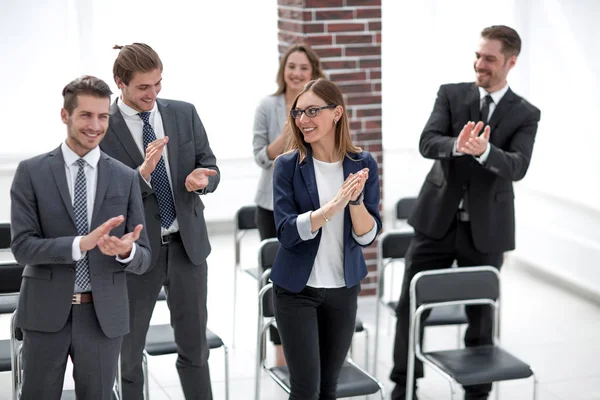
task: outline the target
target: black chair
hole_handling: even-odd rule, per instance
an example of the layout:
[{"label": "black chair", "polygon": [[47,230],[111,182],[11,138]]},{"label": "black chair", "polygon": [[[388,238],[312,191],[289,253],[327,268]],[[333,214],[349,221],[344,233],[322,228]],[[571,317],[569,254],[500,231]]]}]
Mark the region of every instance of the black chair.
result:
[{"label": "black chair", "polygon": [[[495,382],[533,377],[533,399],[537,397],[537,380],[531,367],[501,348],[499,344],[500,282],[499,271],[495,268],[488,266],[480,267],[463,267],[421,272],[412,279],[410,287],[410,313],[409,346],[406,399],[413,399],[415,356],[449,381],[452,397],[455,392],[455,384],[466,385],[486,384]],[[490,305],[494,311],[493,344],[450,350],[423,352],[420,345],[420,329],[421,317],[424,311],[452,305],[477,305]]]},{"label": "black chair", "polygon": [[[150,400],[149,386],[148,365],[148,356],[157,356],[177,353],[177,346],[174,337],[174,332],[170,324],[162,324],[158,325],[150,325],[146,338],[146,343],[143,356],[144,390],[144,396],[145,400]],[[229,365],[228,348],[218,335],[207,329],[206,335],[209,348],[212,350],[214,349],[223,348],[224,354],[225,376],[225,399],[229,400]]]},{"label": "black chair", "polygon": [[2,223],[0,223],[0,249],[8,249],[10,248],[11,240],[11,232],[10,223],[6,222]]},{"label": "black chair", "polygon": [[[274,381],[288,393],[290,393],[290,378],[289,371],[287,366],[277,367],[268,367],[266,364],[266,332],[271,325],[276,325],[275,320],[272,299],[272,283],[268,283],[259,291],[259,311],[257,331],[257,358],[255,384],[255,399],[260,400],[260,395],[261,371],[265,370]],[[379,392],[382,400],[384,399],[384,388],[381,382],[360,367],[349,357],[348,357],[342,368],[339,378],[336,393],[336,398],[340,398],[364,396]],[[262,277],[267,280],[271,270],[266,270]]]},{"label": "black chair", "polygon": [[407,226],[406,222],[408,219],[416,202],[416,197],[405,197],[400,199],[396,202],[395,209],[395,219],[393,223],[393,228],[399,228],[400,225]]},{"label": "black chair", "polygon": [[232,340],[232,347],[235,348],[235,335],[236,321],[237,299],[237,276],[239,270],[243,270],[256,279],[260,277],[261,272],[258,267],[242,268],[241,263],[241,250],[242,238],[250,231],[257,229],[255,218],[256,209],[256,205],[246,205],[237,210],[234,219],[234,256],[235,258],[233,284],[233,305]]},{"label": "black chair", "polygon": [[[146,338],[146,342],[143,357],[144,391],[144,396],[145,400],[150,400],[149,388],[148,363],[147,356],[156,356],[177,353],[177,346],[175,342],[173,329],[170,324],[160,324],[156,325],[150,325]],[[228,349],[220,337],[208,329],[206,333],[208,345],[211,350],[223,347],[224,354],[225,380],[225,394],[226,400],[229,400],[229,364]],[[166,293],[162,287],[157,300],[160,301],[166,301],[167,297]]]},{"label": "black chair", "polygon": [[[17,307],[18,300],[22,276],[23,267],[17,264],[12,258],[11,252],[2,252],[3,259],[0,263],[0,314],[13,314]],[[13,342],[10,338],[9,340],[0,340],[0,372],[5,372],[12,371],[13,390],[12,391],[13,399],[16,399],[17,389],[16,384],[17,380],[16,373],[18,370],[13,368]],[[8,238],[10,243],[10,231]],[[16,353],[17,349],[15,346],[14,350]]]},{"label": "black chair", "polygon": [[[388,266],[393,266],[393,261],[403,261],[413,236],[414,232],[393,230],[385,232],[379,236],[377,254],[378,282],[376,296],[376,325],[374,353],[375,353],[374,361],[373,373],[376,373],[377,367],[381,306],[385,306],[394,316],[398,302],[393,300],[385,301],[383,298],[385,290],[385,273]],[[424,323],[425,327],[438,326],[457,325],[457,345],[460,346],[461,340],[461,325],[469,323],[463,306],[453,305],[455,306],[439,307],[432,311]]]}]

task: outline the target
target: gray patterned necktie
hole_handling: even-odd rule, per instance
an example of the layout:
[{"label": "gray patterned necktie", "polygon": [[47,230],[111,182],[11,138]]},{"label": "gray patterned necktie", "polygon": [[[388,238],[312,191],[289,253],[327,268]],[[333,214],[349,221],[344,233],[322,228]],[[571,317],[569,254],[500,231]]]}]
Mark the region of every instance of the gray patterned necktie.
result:
[{"label": "gray patterned necktie", "polygon": [[[76,177],[74,189],[74,211],[76,219],[77,232],[80,237],[88,234],[87,205],[87,188],[84,168],[86,161],[80,157],[77,161],[79,169]],[[84,291],[88,291],[91,289],[90,285],[89,262],[87,252],[86,255],[76,262],[76,283],[78,287]]]},{"label": "gray patterned necktie", "polygon": [[[154,189],[158,202],[161,219],[161,226],[166,229],[170,227],[174,221],[176,216],[176,212],[172,193],[163,156],[161,155],[155,169],[151,174],[151,184]],[[142,112],[138,114],[143,122],[143,140],[144,152],[150,143],[156,140],[156,136],[154,130],[149,122],[150,112]]]}]

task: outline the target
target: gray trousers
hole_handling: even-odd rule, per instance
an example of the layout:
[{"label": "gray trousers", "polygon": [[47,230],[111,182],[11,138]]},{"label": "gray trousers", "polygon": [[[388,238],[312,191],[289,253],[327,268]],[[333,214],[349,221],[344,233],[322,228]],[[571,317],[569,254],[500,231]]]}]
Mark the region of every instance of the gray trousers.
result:
[{"label": "gray trousers", "polygon": [[131,326],[130,333],[124,337],[121,353],[123,394],[124,400],[143,400],[143,382],[142,359],[147,331],[160,289],[164,285],[167,295],[167,301],[171,316],[171,324],[173,328],[178,350],[176,365],[186,400],[212,400],[212,394],[208,362],[209,350],[206,338],[207,318],[207,264],[193,265],[188,257],[181,242],[174,240],[170,244],[161,246],[160,253],[156,264],[151,271],[140,276],[128,273],[127,278]]},{"label": "gray trousers", "polygon": [[76,397],[80,400],[111,400],[113,387],[117,371],[119,351],[123,337],[107,338],[101,329],[92,303],[72,305],[71,314],[65,326],[59,331],[53,333],[23,330],[23,383],[21,400],[59,400],[62,394],[64,377],[68,356],[72,358]]}]

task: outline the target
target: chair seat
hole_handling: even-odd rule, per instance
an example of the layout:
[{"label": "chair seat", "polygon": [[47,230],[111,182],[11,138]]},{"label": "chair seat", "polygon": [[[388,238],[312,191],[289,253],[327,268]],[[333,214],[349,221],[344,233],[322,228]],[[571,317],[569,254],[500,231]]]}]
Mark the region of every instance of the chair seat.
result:
[{"label": "chair seat", "polygon": [[0,314],[10,314],[16,310],[18,302],[19,297],[18,293],[16,294],[0,294]]},{"label": "chair seat", "polygon": [[365,328],[364,327],[362,320],[360,320],[357,316],[355,323],[355,332],[363,332]]},{"label": "chair seat", "polygon": [[[427,326],[437,326],[452,325],[467,324],[468,320],[463,306],[457,306],[442,306],[433,308],[430,314],[423,325]],[[399,302],[392,301],[394,302],[388,302],[387,305],[390,309],[395,310]]]},{"label": "chair seat", "polygon": [[[345,362],[340,373],[336,394],[336,398],[341,398],[361,396],[377,393],[380,389],[380,388],[376,381],[359,369],[348,362]],[[289,371],[287,366],[269,368],[270,372],[283,382],[288,387],[290,387]]]},{"label": "chair seat", "polygon": [[243,270],[247,273],[254,278],[258,280],[261,277],[262,273],[262,269],[257,268],[259,267],[255,267],[253,268],[244,268]]},{"label": "chair seat", "polygon": [[11,371],[11,359],[10,344],[10,340],[0,340],[0,372]]},{"label": "chair seat", "polygon": [[[163,324],[159,325],[150,325],[146,338],[146,344],[145,348],[148,353],[153,356],[159,355],[172,354],[177,353],[177,346],[174,337],[174,332],[170,324]],[[206,333],[209,348],[214,349],[219,348],[224,345],[221,338],[208,329]]]},{"label": "chair seat", "polygon": [[530,366],[518,359],[499,347],[492,345],[469,347],[463,349],[429,352],[423,354],[445,372],[450,375],[461,385],[471,385],[518,379],[522,379],[530,377],[532,373]]}]

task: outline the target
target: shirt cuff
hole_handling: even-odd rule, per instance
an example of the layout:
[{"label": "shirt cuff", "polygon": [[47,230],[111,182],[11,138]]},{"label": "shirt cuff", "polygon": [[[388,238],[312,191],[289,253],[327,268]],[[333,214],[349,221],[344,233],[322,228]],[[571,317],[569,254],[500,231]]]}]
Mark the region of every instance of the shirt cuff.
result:
[{"label": "shirt cuff", "polygon": [[455,142],[452,148],[452,155],[455,156],[461,156],[466,154],[461,152],[460,152],[457,150],[458,140],[455,140]]},{"label": "shirt cuff", "polygon": [[267,151],[268,147],[268,145],[267,145],[256,154],[256,158],[261,166],[266,169],[270,168],[273,164],[273,160],[269,159]]},{"label": "shirt cuff", "polygon": [[360,245],[367,245],[372,242],[375,238],[377,231],[377,224],[374,218],[373,217],[373,221],[374,223],[372,229],[368,232],[361,236],[356,235],[356,234],[353,229],[352,231],[352,235],[356,242]]},{"label": "shirt cuff", "polygon": [[296,222],[298,233],[301,239],[305,241],[313,239],[316,237],[318,230],[316,232],[312,232],[311,229],[312,227],[310,218],[312,211],[311,211],[298,215]]},{"label": "shirt cuff", "polygon": [[72,257],[75,262],[81,259],[85,256],[86,252],[82,252],[80,248],[80,243],[82,236],[76,236],[74,240],[72,246]]},{"label": "shirt cuff", "polygon": [[479,163],[483,165],[486,162],[489,155],[491,146],[490,147],[489,141],[486,148],[486,149],[482,155],[478,157],[474,157]]},{"label": "shirt cuff", "polygon": [[116,260],[121,263],[124,264],[128,264],[133,258],[135,254],[136,250],[136,243],[133,243],[131,251],[129,257],[128,257],[124,259],[120,258],[118,254],[116,257]]},{"label": "shirt cuff", "polygon": [[138,171],[141,177],[149,187],[153,187],[151,185],[151,175],[150,175],[148,180],[145,179],[141,173],[141,172],[138,168]]}]

